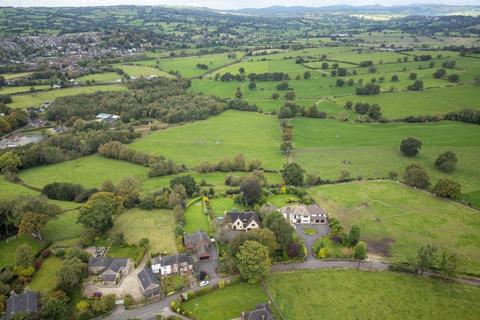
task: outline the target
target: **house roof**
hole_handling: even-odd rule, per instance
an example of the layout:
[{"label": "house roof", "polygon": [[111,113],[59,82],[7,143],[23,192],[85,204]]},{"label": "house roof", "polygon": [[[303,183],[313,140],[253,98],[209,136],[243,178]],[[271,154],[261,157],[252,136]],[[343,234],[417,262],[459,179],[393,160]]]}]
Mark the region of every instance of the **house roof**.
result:
[{"label": "house roof", "polygon": [[160,260],[161,267],[162,266],[163,266],[179,264],[187,262],[189,265],[193,265],[193,258],[190,254],[186,253],[180,253],[180,254],[168,256],[162,256]]},{"label": "house roof", "polygon": [[202,231],[198,231],[193,233],[184,235],[184,243],[187,248],[194,248],[200,246],[205,243],[209,243],[210,239],[207,233]]},{"label": "house roof", "polygon": [[92,257],[90,258],[88,263],[88,267],[105,267],[105,268],[111,263],[113,259],[111,257],[105,256],[101,256],[103,257]]},{"label": "house roof", "polygon": [[139,272],[137,276],[144,291],[150,287],[153,286],[157,286],[159,285],[159,281],[155,275],[150,268],[145,267],[142,271]]},{"label": "house roof", "polygon": [[275,319],[268,305],[264,303],[262,304],[257,304],[256,309],[248,312],[245,312],[244,317],[245,320],[275,320]]},{"label": "house roof", "polygon": [[13,292],[10,296],[7,301],[7,306],[6,315],[7,319],[11,318],[14,315],[18,313],[25,312],[29,313],[38,311],[38,297],[36,292],[30,291],[21,294],[17,294]]},{"label": "house roof", "polygon": [[128,263],[129,258],[113,258],[113,259],[109,265],[108,264],[107,270],[109,270],[113,271],[117,273],[119,272],[121,268],[126,268]]},{"label": "house roof", "polygon": [[315,204],[313,205],[307,205],[309,206],[301,205],[296,205],[288,206],[281,208],[281,213],[288,216],[292,215],[309,216],[325,216],[326,214],[324,210],[317,205]]},{"label": "house roof", "polygon": [[233,223],[239,219],[243,223],[244,227],[248,226],[252,221],[255,221],[259,226],[259,220],[257,214],[254,212],[227,212],[225,216],[229,221]]},{"label": "house roof", "polygon": [[102,273],[101,278],[103,281],[107,281],[112,282],[116,280],[117,278],[116,273],[110,272],[107,271],[107,272]]}]

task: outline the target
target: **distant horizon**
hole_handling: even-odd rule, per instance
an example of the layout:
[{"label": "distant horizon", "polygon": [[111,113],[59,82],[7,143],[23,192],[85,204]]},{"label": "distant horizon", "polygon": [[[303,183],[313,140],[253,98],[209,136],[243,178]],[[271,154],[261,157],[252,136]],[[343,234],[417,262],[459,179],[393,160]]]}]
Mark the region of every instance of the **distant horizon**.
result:
[{"label": "distant horizon", "polygon": [[448,0],[427,1],[407,0],[403,1],[393,0],[352,0],[347,3],[343,0],[330,0],[324,1],[320,4],[315,0],[301,0],[292,5],[290,1],[282,0],[241,0],[234,3],[222,0],[182,0],[178,1],[164,0],[66,0],[4,0],[0,7],[97,7],[120,6],[130,5],[135,6],[176,6],[181,7],[204,8],[219,10],[261,9],[272,7],[303,7],[320,8],[334,6],[352,6],[356,7],[371,6],[398,7],[403,7],[417,5],[467,6],[480,6],[480,0],[472,0],[456,1],[456,3],[452,3]]}]

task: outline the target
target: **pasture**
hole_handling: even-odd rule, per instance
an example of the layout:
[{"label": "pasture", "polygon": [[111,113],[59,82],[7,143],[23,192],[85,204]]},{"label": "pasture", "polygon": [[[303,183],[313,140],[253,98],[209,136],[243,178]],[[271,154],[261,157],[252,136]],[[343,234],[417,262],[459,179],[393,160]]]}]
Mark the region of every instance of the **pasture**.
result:
[{"label": "pasture", "polygon": [[203,320],[221,320],[238,318],[242,312],[254,309],[257,304],[261,303],[265,303],[269,300],[260,285],[253,285],[245,283],[241,283],[218,289],[213,291],[203,296],[197,297],[182,304],[182,308],[191,312],[196,319]]},{"label": "pasture", "polygon": [[14,94],[19,93],[30,92],[32,87],[35,90],[44,90],[49,88],[51,86],[45,85],[37,85],[35,86],[17,86],[1,87],[0,90],[0,95],[7,94]]},{"label": "pasture", "polygon": [[42,91],[31,93],[21,94],[12,96],[12,102],[7,105],[12,108],[23,108],[39,106],[46,101],[52,101],[59,97],[67,96],[85,93],[93,93],[99,91],[118,91],[127,90],[124,86],[120,85],[99,85],[97,86],[83,86],[59,89],[53,89],[46,91]]},{"label": "pasture", "polygon": [[[478,302],[480,298],[480,289],[476,287],[463,285],[409,275],[387,272],[371,272],[348,270],[320,270],[316,271],[302,271],[273,274],[267,281],[268,288],[283,314],[286,320],[298,319],[299,314],[304,320],[316,320],[320,314],[323,319],[476,319],[480,309]],[[189,306],[197,300],[191,300]]]},{"label": "pasture", "polygon": [[247,161],[257,159],[261,160],[264,167],[278,169],[282,166],[284,158],[280,150],[281,139],[279,121],[274,117],[251,112],[226,111],[219,115],[204,120],[177,126],[164,130],[153,132],[130,145],[133,148],[148,153],[161,155],[190,167],[198,165],[205,161],[217,162],[223,159],[233,159],[237,154],[242,153]]},{"label": "pasture", "polygon": [[[334,179],[338,178],[342,169],[350,172],[352,177],[360,176],[367,178],[387,177],[390,171],[394,171],[401,175],[405,167],[412,163],[420,163],[427,171],[433,184],[440,178],[449,177],[461,183],[463,192],[470,192],[479,189],[478,180],[480,170],[476,164],[480,154],[480,127],[476,125],[445,121],[432,123],[410,124],[405,123],[367,124],[302,118],[298,118],[291,121],[294,126],[293,153],[293,159],[309,172],[318,174],[323,178]],[[455,152],[459,159],[455,171],[449,174],[444,174],[434,166],[434,162],[439,154],[449,150]],[[399,148],[401,141],[408,137],[414,137],[422,141],[423,145],[418,155],[414,157],[407,157],[401,154]]]},{"label": "pasture", "polygon": [[[50,219],[43,229],[42,234],[45,238],[54,243],[61,242],[68,240],[72,240],[81,238],[85,230],[83,224],[77,224],[78,210],[72,210],[59,214],[56,218]],[[82,204],[74,204],[79,206]]]},{"label": "pasture", "polygon": [[480,244],[480,216],[477,211],[458,204],[454,202],[435,197],[427,192],[415,190],[395,182],[387,181],[379,182],[371,181],[369,182],[356,182],[321,186],[310,188],[309,192],[319,205],[325,208],[330,215],[339,219],[345,230],[349,230],[352,225],[358,225],[361,230],[361,239],[367,242],[370,253],[382,256],[394,261],[405,261],[409,258],[415,256],[418,248],[426,244],[430,244],[456,252],[462,257],[462,272],[480,274],[480,252],[478,248]]},{"label": "pasture", "polygon": [[6,180],[2,175],[0,178],[0,200],[9,199],[16,197],[14,196],[23,195],[34,195],[38,194],[38,193],[30,189],[15,183],[10,182]]},{"label": "pasture", "polygon": [[170,255],[176,253],[174,230],[174,219],[171,210],[151,210],[131,209],[124,212],[115,219],[113,228],[110,230],[110,234],[120,233],[124,234],[125,240],[128,244],[137,245],[142,238],[148,238],[150,241],[150,250],[155,253],[159,253],[168,252]]},{"label": "pasture", "polygon": [[116,65],[131,77],[146,77],[153,76],[172,77],[172,75],[168,74],[168,73],[153,67],[141,65],[136,65],[125,64],[121,65]]}]

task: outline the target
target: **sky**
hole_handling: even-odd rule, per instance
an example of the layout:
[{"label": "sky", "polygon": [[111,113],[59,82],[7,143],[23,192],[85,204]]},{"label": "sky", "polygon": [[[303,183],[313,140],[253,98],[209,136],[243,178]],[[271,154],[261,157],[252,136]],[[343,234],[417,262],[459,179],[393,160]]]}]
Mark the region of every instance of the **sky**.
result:
[{"label": "sky", "polygon": [[219,9],[259,8],[280,5],[288,6],[297,5],[317,7],[321,6],[342,4],[357,5],[369,5],[373,4],[390,5],[403,5],[419,3],[434,3],[454,5],[480,5],[480,0],[390,0],[294,0],[296,1],[288,0],[0,0],[0,6],[91,6],[128,5],[178,5],[204,7]]}]

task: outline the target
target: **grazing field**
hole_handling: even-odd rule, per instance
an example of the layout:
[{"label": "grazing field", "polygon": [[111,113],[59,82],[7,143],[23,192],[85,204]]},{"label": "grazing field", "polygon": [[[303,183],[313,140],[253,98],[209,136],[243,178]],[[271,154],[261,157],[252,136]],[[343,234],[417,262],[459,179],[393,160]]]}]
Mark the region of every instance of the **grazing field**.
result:
[{"label": "grazing field", "polygon": [[35,254],[39,252],[45,245],[45,243],[34,240],[30,237],[26,236],[21,236],[17,238],[8,242],[8,244],[4,239],[0,243],[0,268],[8,264],[15,265],[15,252],[18,247],[24,244],[31,245],[32,249]]},{"label": "grazing field", "polygon": [[189,167],[193,167],[205,161],[216,162],[226,158],[231,159],[242,152],[247,160],[261,159],[264,167],[278,169],[282,166],[283,158],[280,149],[281,142],[279,120],[274,117],[251,112],[245,112],[227,111],[217,116],[211,117],[206,120],[189,123],[164,130],[154,132],[134,142],[130,147],[145,152],[164,156]]},{"label": "grazing field", "polygon": [[203,212],[203,208],[202,201],[197,201],[189,206],[184,212],[185,222],[184,231],[188,233],[192,233],[198,231],[198,230],[207,232],[211,231],[209,216]]},{"label": "grazing field", "polygon": [[166,77],[172,77],[172,75],[168,74],[168,73],[153,67],[146,66],[140,65],[128,65],[124,64],[126,65],[118,65],[117,67],[121,68],[124,72],[130,76],[139,77],[159,76]]},{"label": "grazing field", "polygon": [[121,80],[122,79],[122,75],[120,75],[115,72],[105,72],[103,73],[99,73],[86,75],[81,77],[77,78],[77,81],[82,82],[82,83],[88,81],[94,81],[98,83],[108,83],[115,82],[120,79]]},{"label": "grazing field", "polygon": [[[348,270],[321,270],[317,271],[302,271],[274,274],[267,281],[267,285],[275,301],[279,306],[286,320],[302,319],[309,320],[316,320],[320,314],[322,319],[476,319],[480,309],[478,302],[480,298],[480,288],[408,275],[388,272],[371,272]],[[196,302],[191,300],[190,305]]]},{"label": "grazing field", "polygon": [[186,302],[182,306],[182,308],[193,313],[194,317],[200,320],[222,320],[239,318],[239,317],[242,312],[254,309],[257,304],[261,303],[265,303],[269,300],[260,285],[253,285],[245,283],[241,283],[229,286],[216,290],[203,296],[198,297]]},{"label": "grazing field", "polygon": [[41,267],[35,273],[31,281],[27,286],[32,290],[40,292],[44,290],[52,290],[56,288],[57,282],[57,274],[63,265],[63,261],[59,258],[53,256],[46,259],[43,263]]},{"label": "grazing field", "polygon": [[[45,238],[54,243],[61,241],[69,240],[79,238],[81,237],[85,230],[82,224],[77,224],[78,211],[76,210],[66,212],[62,213],[53,219],[50,219],[42,231],[42,234]],[[78,206],[81,204],[75,204]]]},{"label": "grazing field", "polygon": [[[210,55],[194,56],[163,59],[159,59],[157,65],[157,60],[149,60],[146,64],[156,65],[163,70],[167,72],[172,71],[178,71],[182,76],[187,78],[196,77],[202,75],[227,64],[232,63],[243,57],[244,52],[235,52],[236,56],[234,59],[228,57],[229,53],[215,54]],[[204,64],[208,66],[208,70],[197,68],[197,64]]]},{"label": "grazing field", "polygon": [[480,91],[478,87],[467,85],[457,86],[445,88],[437,88],[415,92],[407,91],[391,93],[384,93],[373,96],[360,96],[354,95],[335,99],[340,106],[344,105],[346,101],[369,103],[376,103],[381,105],[383,117],[390,119],[397,119],[404,118],[411,115],[433,115],[442,114],[467,108],[474,109],[480,109]]},{"label": "grazing field", "polygon": [[118,91],[127,90],[124,86],[120,85],[98,85],[100,86],[77,87],[68,88],[60,89],[54,89],[46,91],[17,95],[12,96],[12,102],[7,105],[12,108],[24,108],[41,105],[44,101],[52,101],[59,97],[74,95],[84,93],[93,93],[99,91]]},{"label": "grazing field", "polygon": [[167,252],[171,254],[176,253],[174,230],[174,219],[171,211],[167,210],[151,210],[131,209],[123,213],[115,219],[114,226],[110,231],[111,236],[112,235],[120,232],[124,234],[125,240],[128,244],[133,244],[137,245],[142,238],[148,238],[150,241],[150,250],[155,253],[160,253]]},{"label": "grazing field", "polygon": [[[389,171],[395,171],[400,175],[404,172],[404,168],[412,163],[419,163],[427,170],[433,185],[439,178],[450,177],[462,184],[462,192],[471,192],[479,189],[478,178],[480,174],[480,169],[476,164],[480,155],[480,126],[455,122],[449,122],[445,121],[433,123],[411,124],[404,123],[366,124],[328,120],[298,118],[291,121],[295,128],[293,143],[294,148],[293,159],[299,163],[309,172],[319,174],[322,178],[335,179],[339,177],[340,171],[345,170],[349,171],[352,177],[362,176],[366,178],[388,177]],[[449,150],[455,152],[459,159],[455,171],[450,174],[445,174],[436,169],[434,162],[439,154]],[[408,137],[414,137],[422,141],[423,145],[418,155],[414,157],[407,157],[401,154],[399,148],[401,141]]]},{"label": "grazing field", "polygon": [[20,86],[8,87],[4,87],[0,88],[0,95],[7,94],[13,94],[17,93],[30,92],[31,88],[35,88],[33,89],[38,90],[48,89],[50,87],[47,85],[37,85],[35,86]]},{"label": "grazing field", "polygon": [[462,267],[464,272],[480,274],[480,216],[478,211],[465,207],[454,202],[435,197],[427,192],[416,190],[391,181],[371,182],[357,182],[322,186],[310,188],[309,192],[320,206],[324,207],[329,214],[339,219],[345,229],[349,230],[352,225],[358,225],[361,230],[361,239],[366,241],[371,253],[385,256],[394,261],[405,261],[416,254],[418,248],[429,243],[455,252],[462,256],[463,260]]},{"label": "grazing field", "polygon": [[37,195],[38,193],[33,190],[30,189],[15,183],[10,182],[6,180],[2,175],[0,178],[0,200],[9,199],[19,195]]},{"label": "grazing field", "polygon": [[135,177],[141,181],[147,179],[148,168],[122,161],[112,160],[97,155],[93,155],[61,163],[29,169],[21,172],[20,176],[23,181],[29,185],[39,188],[43,188],[45,184],[56,182],[68,182],[80,184],[87,188],[100,187],[105,180],[110,180],[114,183],[117,183],[126,177]]},{"label": "grazing field", "polygon": [[8,73],[0,74],[2,76],[7,80],[12,79],[23,77],[24,77],[30,74],[29,72],[20,72],[16,73]]}]

